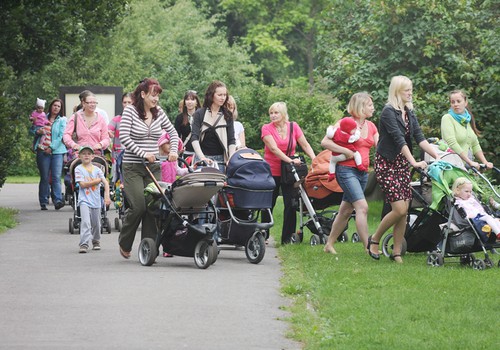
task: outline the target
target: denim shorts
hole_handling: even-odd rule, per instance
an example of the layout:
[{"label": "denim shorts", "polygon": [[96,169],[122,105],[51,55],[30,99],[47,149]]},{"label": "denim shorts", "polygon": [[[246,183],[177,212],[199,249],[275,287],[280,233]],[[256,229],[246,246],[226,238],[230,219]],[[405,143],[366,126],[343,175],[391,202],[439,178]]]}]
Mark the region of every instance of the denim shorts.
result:
[{"label": "denim shorts", "polygon": [[368,178],[368,173],[357,169],[356,168],[339,165],[337,163],[336,170],[336,178],[339,185],[342,189],[344,193],[342,200],[346,202],[353,203],[359,200],[365,199],[364,192],[367,184]]}]

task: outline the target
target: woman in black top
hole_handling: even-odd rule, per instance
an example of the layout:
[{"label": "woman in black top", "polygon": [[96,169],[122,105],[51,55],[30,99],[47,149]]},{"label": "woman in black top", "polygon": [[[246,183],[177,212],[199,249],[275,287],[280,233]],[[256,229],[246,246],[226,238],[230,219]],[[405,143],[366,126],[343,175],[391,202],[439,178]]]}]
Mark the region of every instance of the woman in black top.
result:
[{"label": "woman in black top", "polygon": [[410,167],[425,169],[427,165],[425,161],[416,161],[412,154],[411,138],[415,141],[422,149],[436,159],[439,159],[436,151],[426,140],[422,132],[413,110],[412,99],[412,83],[410,79],[404,76],[396,76],[391,79],[388,97],[388,102],[383,108],[379,124],[379,142],[378,142],[374,168],[377,180],[384,193],[386,201],[391,204],[391,212],[385,215],[373,236],[368,237],[368,244],[367,248],[370,256],[376,260],[380,258],[378,248],[379,242],[385,232],[393,226],[394,247],[391,259],[402,264],[401,249],[406,228],[406,216],[412,196],[410,184]]},{"label": "woman in black top", "polygon": [[182,112],[176,117],[174,126],[179,136],[183,142],[185,146],[185,155],[192,155],[194,151],[191,144],[191,135],[193,116],[194,112],[201,107],[200,101],[196,91],[192,90],[188,90],[185,94],[182,103]]},{"label": "woman in black top", "polygon": [[225,171],[225,165],[230,157],[235,151],[234,125],[231,111],[227,108],[228,94],[225,84],[219,81],[213,81],[206,90],[203,107],[197,110],[193,116],[192,134],[191,139],[193,148],[195,152],[195,157],[194,162],[200,161],[204,161],[209,164],[218,163],[218,166],[221,171]]}]

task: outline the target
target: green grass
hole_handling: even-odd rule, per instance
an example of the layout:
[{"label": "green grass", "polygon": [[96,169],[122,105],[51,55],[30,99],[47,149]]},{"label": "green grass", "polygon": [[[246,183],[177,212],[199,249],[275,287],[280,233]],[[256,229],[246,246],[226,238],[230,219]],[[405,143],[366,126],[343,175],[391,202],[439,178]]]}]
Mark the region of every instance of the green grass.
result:
[{"label": "green grass", "polygon": [[[282,292],[293,301],[289,308],[291,331],[290,337],[304,344],[304,349],[492,349],[498,347],[498,332],[500,328],[500,308],[498,300],[500,293],[500,271],[496,264],[499,257],[493,256],[495,267],[484,271],[476,271],[469,267],[462,267],[454,260],[445,259],[445,266],[439,268],[427,267],[425,253],[410,253],[404,256],[404,264],[399,265],[382,256],[380,261],[373,260],[365,253],[361,243],[336,243],[337,256],[324,253],[321,246],[311,247],[308,243],[311,233],[305,228],[304,244],[281,246],[278,251],[283,265]],[[370,232],[374,232],[380,220],[381,203],[370,203],[369,225]],[[282,208],[280,200],[274,212],[276,224],[271,233],[276,241],[280,241],[282,217]],[[356,230],[352,219],[349,226],[350,233]],[[477,257],[484,257],[482,253],[477,253]]]},{"label": "green grass", "polygon": [[1,234],[7,230],[12,228],[16,226],[17,222],[16,221],[16,216],[18,212],[17,210],[9,208],[4,208],[0,207],[0,234]]},{"label": "green grass", "polygon": [[6,183],[14,183],[18,184],[29,183],[38,183],[40,179],[40,177],[38,176],[10,176],[6,178]]}]

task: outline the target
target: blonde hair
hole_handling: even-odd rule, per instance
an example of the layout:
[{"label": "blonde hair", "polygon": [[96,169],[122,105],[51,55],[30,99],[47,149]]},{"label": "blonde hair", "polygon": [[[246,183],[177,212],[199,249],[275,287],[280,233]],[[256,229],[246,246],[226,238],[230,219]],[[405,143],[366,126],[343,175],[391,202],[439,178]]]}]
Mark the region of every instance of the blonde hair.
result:
[{"label": "blonde hair", "polygon": [[347,111],[351,116],[360,118],[364,113],[365,108],[368,102],[372,100],[373,99],[371,95],[366,92],[358,92],[360,93],[355,93],[351,98],[349,102],[347,107]]},{"label": "blonde hair", "polygon": [[454,182],[452,186],[452,191],[455,196],[458,196],[459,192],[463,185],[468,184],[472,185],[472,182],[468,179],[464,177],[458,177]]},{"label": "blonde hair", "polygon": [[286,121],[289,121],[289,117],[287,111],[287,107],[285,102],[276,102],[272,104],[269,109],[269,113],[271,113],[272,110],[276,110],[279,113],[284,117]]},{"label": "blonde hair", "polygon": [[238,114],[237,105],[235,100],[233,96],[231,95],[229,95],[227,101],[228,110],[229,109],[231,110],[232,107],[234,107],[234,109],[232,112],[233,116],[233,120],[235,120],[238,118]]},{"label": "blonde hair", "polygon": [[391,80],[389,88],[388,97],[388,104],[397,109],[403,111],[405,106],[409,109],[413,111],[413,105],[411,101],[404,103],[401,97],[401,94],[404,90],[412,87],[412,81],[408,77],[404,76],[394,76]]}]

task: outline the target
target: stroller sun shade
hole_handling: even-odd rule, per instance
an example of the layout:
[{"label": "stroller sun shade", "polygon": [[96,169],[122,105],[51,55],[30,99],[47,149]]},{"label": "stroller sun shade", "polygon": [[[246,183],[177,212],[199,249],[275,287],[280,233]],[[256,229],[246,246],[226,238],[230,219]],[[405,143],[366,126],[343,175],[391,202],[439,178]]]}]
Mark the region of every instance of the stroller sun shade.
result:
[{"label": "stroller sun shade", "polygon": [[239,150],[233,154],[228,163],[226,170],[226,174],[228,178],[227,182],[229,186],[247,189],[258,190],[273,190],[275,187],[275,183],[271,173],[269,164],[261,157],[259,153],[252,149],[247,148]]}]

